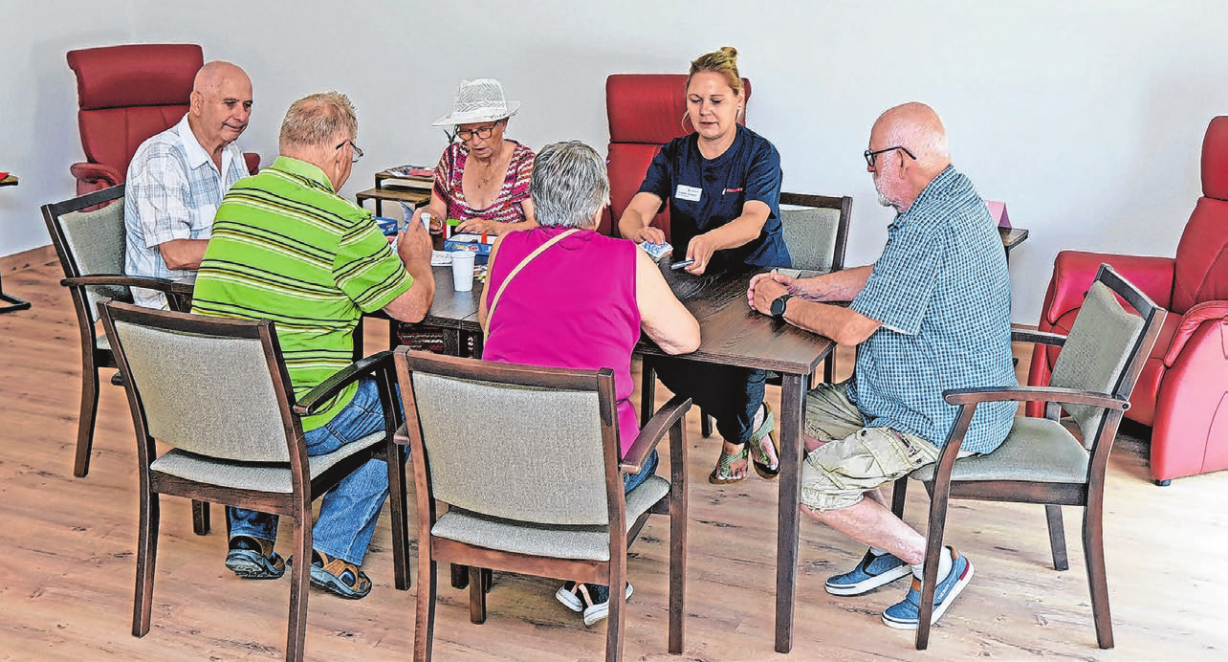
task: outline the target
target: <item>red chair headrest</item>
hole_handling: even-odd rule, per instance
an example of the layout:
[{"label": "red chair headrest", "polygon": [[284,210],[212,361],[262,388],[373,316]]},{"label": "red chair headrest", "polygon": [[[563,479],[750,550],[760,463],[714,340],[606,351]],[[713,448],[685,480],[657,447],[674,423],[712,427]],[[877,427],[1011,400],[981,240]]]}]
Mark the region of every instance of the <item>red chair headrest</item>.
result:
[{"label": "red chair headrest", "polygon": [[77,77],[80,110],[143,106],[182,105],[189,99],[195,74],[203,65],[203,51],[199,45],[183,44],[141,44],[94,48],[67,52],[67,60]]},{"label": "red chair headrest", "polygon": [[1221,200],[1228,200],[1228,116],[1220,116],[1212,119],[1207,129],[1204,140],[1201,161],[1202,187],[1204,196]]},{"label": "red chair headrest", "polygon": [[[675,138],[687,135],[693,131],[689,124],[684,125],[683,121],[686,110],[685,88],[687,76],[682,74],[617,74],[608,76],[606,87],[607,116],[612,143],[636,143],[662,145]],[[749,80],[743,78],[744,96],[748,106],[751,89]],[[745,111],[739,123],[745,125]]]}]

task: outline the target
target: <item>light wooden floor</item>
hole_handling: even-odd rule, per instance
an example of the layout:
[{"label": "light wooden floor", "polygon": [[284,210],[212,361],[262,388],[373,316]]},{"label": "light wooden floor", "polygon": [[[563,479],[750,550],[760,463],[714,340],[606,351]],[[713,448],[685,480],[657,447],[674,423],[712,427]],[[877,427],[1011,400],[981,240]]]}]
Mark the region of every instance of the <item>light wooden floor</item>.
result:
[{"label": "light wooden floor", "polygon": [[[0,574],[0,660],[274,660],[283,656],[288,583],[239,581],[223,567],[224,534],[192,535],[188,503],[165,498],[152,631],[142,640],[129,635],[137,516],[133,435],[123,390],[104,384],[92,470],[85,480],[70,475],[79,388],[78,331],[50,249],[21,256],[30,268],[12,272],[14,259],[1,264],[5,290],[34,302],[33,310],[0,316],[0,405],[9,415],[0,434],[0,530],[4,540]],[[1146,445],[1122,440],[1111,459],[1106,528],[1109,573],[1117,649],[1096,649],[1078,531],[1081,512],[1067,508],[1071,570],[1060,573],[1051,569],[1042,508],[954,502],[947,536],[976,562],[977,577],[935,630],[928,653],[914,651],[911,634],[884,628],[877,614],[904,594],[904,582],[858,598],[834,598],[823,591],[825,577],[853,566],[863,551],[858,545],[811,521],[802,523],[795,645],[791,660],[974,659],[1220,660],[1228,654],[1228,631],[1221,616],[1228,585],[1224,567],[1228,535],[1228,473],[1183,479],[1161,490],[1146,475]],[[680,659],[666,652],[667,527],[652,521],[634,547],[628,570],[636,593],[628,604],[626,660],[784,660],[772,648],[776,487],[755,477],[739,485],[717,489],[704,480],[717,453],[717,441],[701,439],[692,413],[690,553],[686,650]],[[437,660],[600,660],[606,627],[589,628],[554,600],[555,580],[497,574],[485,626],[468,623],[465,593],[441,588],[435,649]],[[307,656],[314,660],[406,659],[411,655],[416,587],[403,593],[391,588],[389,529],[378,530],[365,567],[376,585],[370,598],[352,603],[313,591],[308,619]],[[909,509],[914,525],[925,511],[924,490],[913,489]]]}]

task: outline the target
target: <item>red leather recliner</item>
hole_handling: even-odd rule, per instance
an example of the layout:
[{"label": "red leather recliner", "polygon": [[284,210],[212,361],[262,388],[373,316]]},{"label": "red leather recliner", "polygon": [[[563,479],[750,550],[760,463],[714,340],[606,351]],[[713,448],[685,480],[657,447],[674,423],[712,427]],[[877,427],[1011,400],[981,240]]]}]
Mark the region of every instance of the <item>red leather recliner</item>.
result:
[{"label": "red leather recliner", "polygon": [[[686,74],[617,74],[608,76],[606,86],[606,100],[610,139],[607,161],[611,202],[602,219],[598,232],[618,236],[617,221],[641,185],[649,165],[662,145],[675,138],[690,134],[694,131],[689,122],[685,122],[687,106],[685,96]],[[667,205],[653,221],[653,225],[662,229],[669,240],[669,214]],[[742,78],[745,103],[739,123],[745,125],[746,110],[751,94],[750,80]]]},{"label": "red leather recliner", "polygon": [[[1100,263],[1108,263],[1170,313],[1134,390],[1126,417],[1152,427],[1150,472],[1158,483],[1167,484],[1170,479],[1228,468],[1228,115],[1212,119],[1204,139],[1201,164],[1203,197],[1199,199],[1180,240],[1175,258],[1131,256],[1068,251],[1058,254],[1039,322],[1040,331],[1068,332]],[[1027,382],[1031,385],[1047,385],[1058,348],[1034,353]],[[1040,416],[1039,408],[1029,404],[1028,415]]]},{"label": "red leather recliner", "polygon": [[[68,64],[76,74],[78,85],[80,134],[86,162],[73,164],[70,169],[77,182],[77,195],[123,183],[130,160],[142,142],[179,122],[188,110],[194,78],[204,62],[200,45],[180,44],[140,44],[76,50],[67,53]],[[258,154],[244,154],[248,171],[254,173],[260,164]]]}]

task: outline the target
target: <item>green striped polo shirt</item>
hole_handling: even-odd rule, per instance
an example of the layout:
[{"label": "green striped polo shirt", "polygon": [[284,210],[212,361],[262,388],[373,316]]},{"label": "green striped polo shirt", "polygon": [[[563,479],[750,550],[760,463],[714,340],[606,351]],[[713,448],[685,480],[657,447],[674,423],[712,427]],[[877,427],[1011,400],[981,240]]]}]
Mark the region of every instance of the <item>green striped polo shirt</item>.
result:
[{"label": "green striped polo shirt", "polygon": [[[410,288],[413,281],[368,212],[336,194],[321,168],[283,155],[257,175],[240,180],[227,193],[216,214],[211,237],[197,277],[193,297],[193,312],[206,316],[272,320],[296,397],[300,397],[352,361],[353,333],[362,313],[381,309]],[[302,420],[304,432],[327,424],[353,397],[357,387],[354,383],[315,414]]]}]

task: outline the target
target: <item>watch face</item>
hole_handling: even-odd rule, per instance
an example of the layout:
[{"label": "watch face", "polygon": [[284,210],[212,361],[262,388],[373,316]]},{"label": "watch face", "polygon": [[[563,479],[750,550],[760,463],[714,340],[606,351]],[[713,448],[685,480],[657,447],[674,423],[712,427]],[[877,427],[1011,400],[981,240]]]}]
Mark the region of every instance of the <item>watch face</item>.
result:
[{"label": "watch face", "polygon": [[772,301],[770,311],[773,316],[780,317],[785,313],[787,302],[790,297],[789,295],[783,295]]}]

